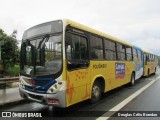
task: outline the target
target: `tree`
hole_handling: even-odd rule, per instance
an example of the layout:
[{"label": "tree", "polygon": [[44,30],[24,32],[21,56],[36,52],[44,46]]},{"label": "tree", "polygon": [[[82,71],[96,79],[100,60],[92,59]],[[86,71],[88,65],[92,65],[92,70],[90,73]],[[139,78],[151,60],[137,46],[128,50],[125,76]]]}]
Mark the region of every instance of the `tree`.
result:
[{"label": "tree", "polygon": [[12,38],[17,41],[16,37],[17,39],[17,30],[13,30],[13,33],[11,35]]},{"label": "tree", "polygon": [[1,45],[1,52],[2,62],[4,70],[6,70],[9,66],[13,66],[15,64],[19,62],[19,52],[17,44],[17,41],[10,36],[9,36],[5,33],[4,32],[1,28],[0,31],[0,42],[2,42],[5,44]]},{"label": "tree", "polygon": [[160,55],[158,58],[158,64],[160,67]]},{"label": "tree", "polygon": [[13,43],[14,47],[13,46],[14,50],[14,54],[13,57],[14,55],[13,63],[15,64],[19,64],[20,60],[19,61],[20,56],[18,55],[20,55],[20,51],[18,47],[17,34],[17,30],[13,30],[13,33],[11,35],[12,39],[14,44]]}]

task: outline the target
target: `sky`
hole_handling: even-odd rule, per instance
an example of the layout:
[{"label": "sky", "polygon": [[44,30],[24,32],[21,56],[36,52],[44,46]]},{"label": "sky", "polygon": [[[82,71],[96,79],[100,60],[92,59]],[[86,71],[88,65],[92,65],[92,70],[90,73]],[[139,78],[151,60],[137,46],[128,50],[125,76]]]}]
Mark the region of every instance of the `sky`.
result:
[{"label": "sky", "polygon": [[17,30],[17,39],[21,41],[23,33],[26,29],[38,24],[63,18],[67,18],[88,26],[108,34],[128,42],[133,44],[143,49],[154,53],[160,56],[160,0],[0,0],[0,28],[2,29],[9,35],[14,31],[12,30]]}]

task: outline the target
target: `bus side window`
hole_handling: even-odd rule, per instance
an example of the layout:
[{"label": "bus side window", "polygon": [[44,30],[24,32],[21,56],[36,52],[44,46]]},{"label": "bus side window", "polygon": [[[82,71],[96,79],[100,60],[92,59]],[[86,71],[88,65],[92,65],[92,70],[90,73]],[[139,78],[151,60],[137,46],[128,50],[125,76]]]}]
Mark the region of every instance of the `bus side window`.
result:
[{"label": "bus side window", "polygon": [[69,60],[71,60],[72,56],[72,51],[73,47],[72,49],[72,43],[70,33],[66,33],[66,40],[65,44],[66,50],[66,58]]},{"label": "bus side window", "polygon": [[118,59],[117,57],[118,60],[125,61],[125,45],[123,45],[119,43],[117,43],[117,55]]},{"label": "bus side window", "polygon": [[147,65],[147,56],[144,52],[144,64]]},{"label": "bus side window", "polygon": [[133,50],[133,58],[134,62],[136,62],[138,55],[137,51],[134,47]]},{"label": "bus side window", "polygon": [[146,56],[146,66],[148,61],[149,63],[149,57],[147,53]]},{"label": "bus side window", "polygon": [[131,47],[127,46],[126,47],[126,57],[127,61],[132,61],[133,59],[132,55],[132,51]]},{"label": "bus side window", "polygon": [[102,38],[92,35],[90,37],[90,52],[91,56],[90,54],[91,59],[102,60],[104,59],[103,46]]},{"label": "bus side window", "polygon": [[142,63],[143,58],[142,60],[142,54],[140,50],[137,50],[138,54],[138,60],[141,65]]},{"label": "bus side window", "polygon": [[104,42],[105,48],[104,46],[105,52],[105,56],[106,60],[116,60],[116,53],[115,42],[111,41],[107,39],[105,39]]},{"label": "bus side window", "polygon": [[76,34],[68,33],[67,31],[66,36],[66,41],[65,45],[66,49],[66,57],[68,62],[67,67],[70,70],[79,68],[83,67],[87,67],[88,65],[88,46],[87,42],[88,43],[86,38],[78,35]]}]

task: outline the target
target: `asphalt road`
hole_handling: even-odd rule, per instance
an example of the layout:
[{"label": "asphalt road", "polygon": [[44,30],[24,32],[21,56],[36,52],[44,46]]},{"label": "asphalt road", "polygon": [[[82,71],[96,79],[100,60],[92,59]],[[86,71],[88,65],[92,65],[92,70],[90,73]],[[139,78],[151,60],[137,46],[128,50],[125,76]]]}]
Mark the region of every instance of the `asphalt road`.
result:
[{"label": "asphalt road", "polygon": [[[111,91],[103,95],[102,100],[95,104],[91,104],[89,101],[85,101],[62,110],[63,109],[55,109],[54,107],[50,107],[46,105],[42,105],[38,103],[32,102],[28,102],[17,103],[16,105],[4,106],[0,109],[0,111],[15,111],[22,112],[29,111],[41,113],[44,116],[54,117],[54,119],[66,119],[70,120],[74,119],[84,119],[89,120],[87,119],[93,120],[98,118],[103,115],[108,111],[124,100],[147,84],[159,77],[160,73],[157,73],[157,74],[148,78],[141,78],[140,80],[136,81],[135,85],[131,87],[126,85],[119,88]],[[148,88],[138,96],[121,109],[120,111],[160,111],[160,79],[158,79]],[[118,117],[114,118],[111,117],[110,119],[124,119]],[[132,119],[137,119],[137,117],[135,118],[132,117]],[[142,119],[144,118],[140,117],[138,118]],[[157,119],[159,118],[155,118],[153,119]],[[146,118],[150,119],[149,117]],[[18,118],[21,119],[23,118]]]}]

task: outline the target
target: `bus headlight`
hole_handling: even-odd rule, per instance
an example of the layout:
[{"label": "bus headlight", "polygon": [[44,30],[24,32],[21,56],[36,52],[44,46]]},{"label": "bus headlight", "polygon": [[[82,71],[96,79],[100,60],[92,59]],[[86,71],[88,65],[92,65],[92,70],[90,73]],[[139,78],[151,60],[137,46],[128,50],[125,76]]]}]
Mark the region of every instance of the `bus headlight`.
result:
[{"label": "bus headlight", "polygon": [[48,89],[47,93],[55,93],[62,87],[63,83],[62,81],[59,81],[53,85]]}]

